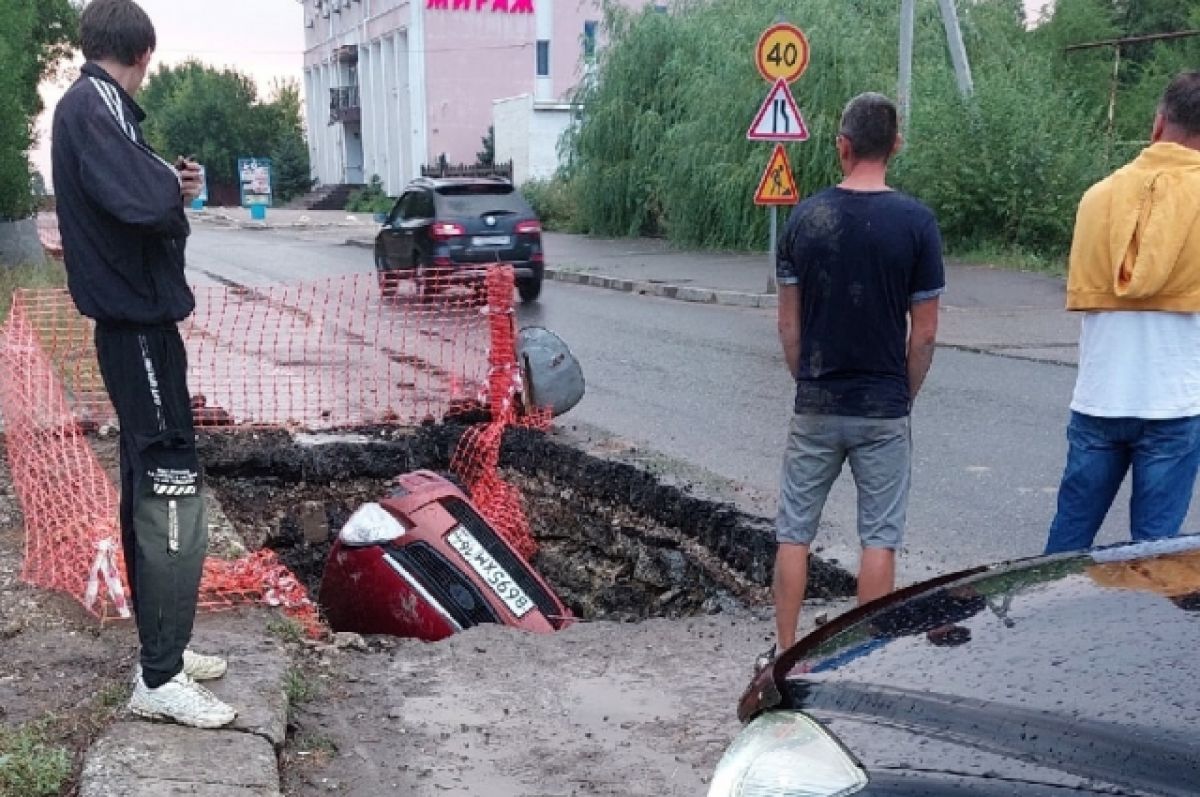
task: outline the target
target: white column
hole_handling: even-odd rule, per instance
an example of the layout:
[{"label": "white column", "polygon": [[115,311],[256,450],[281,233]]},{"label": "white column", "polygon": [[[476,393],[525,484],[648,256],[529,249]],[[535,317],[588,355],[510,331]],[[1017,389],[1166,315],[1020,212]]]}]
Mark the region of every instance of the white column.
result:
[{"label": "white column", "polygon": [[414,167],[412,127],[412,113],[411,88],[409,72],[409,40],[407,30],[397,34],[396,84],[397,92],[393,118],[396,128],[399,145],[399,173],[400,177],[399,188],[403,188],[405,182],[417,176],[418,170]]},{"label": "white column", "polygon": [[377,170],[375,159],[376,143],[373,133],[372,120],[377,111],[372,90],[374,79],[373,55],[371,44],[360,44],[358,48],[357,72],[358,76],[361,112],[360,130],[363,155],[363,181],[368,183]]},{"label": "white column", "polygon": [[387,147],[386,124],[387,102],[384,81],[384,62],[382,41],[376,41],[371,46],[371,102],[374,107],[372,115],[372,150],[373,174],[377,174],[383,179],[387,179],[389,154]]},{"label": "white column", "polygon": [[398,195],[400,178],[397,173],[400,160],[400,150],[398,145],[395,107],[397,103],[396,80],[397,34],[383,38],[382,78],[381,83],[383,91],[381,110],[381,117],[383,121],[387,171],[383,176],[386,190],[391,195]]},{"label": "white column", "polygon": [[333,135],[333,130],[329,124],[330,80],[329,63],[322,63],[318,69],[318,112],[317,116],[319,131],[323,144],[322,148],[321,177],[323,183],[332,184],[337,182],[336,171],[335,150],[336,142]]},{"label": "white column", "polygon": [[411,17],[407,43],[409,56],[409,130],[411,130],[411,144],[413,175],[419,175],[420,165],[429,160],[428,118],[425,50],[427,46],[424,21],[425,4],[418,2],[410,3]]},{"label": "white column", "polygon": [[320,177],[319,162],[320,141],[317,137],[318,133],[316,118],[317,111],[316,78],[313,69],[308,68],[304,69],[305,115],[308,149],[310,160],[310,172],[315,172],[315,176]]},{"label": "white column", "polygon": [[[535,42],[535,54],[533,67],[535,72],[535,99],[539,101],[551,101],[555,100],[553,78],[553,66],[554,48],[560,44],[555,42],[553,34],[554,26],[553,3],[544,0],[535,4],[535,15],[536,41],[548,41],[550,49],[548,68],[548,76],[537,76],[537,59]],[[567,43],[561,43],[562,47]]]}]

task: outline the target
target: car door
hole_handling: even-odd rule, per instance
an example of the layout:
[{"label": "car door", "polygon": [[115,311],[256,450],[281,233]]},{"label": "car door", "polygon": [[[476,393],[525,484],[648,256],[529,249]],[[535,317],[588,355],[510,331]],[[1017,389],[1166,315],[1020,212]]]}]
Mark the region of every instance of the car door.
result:
[{"label": "car door", "polygon": [[404,211],[406,205],[412,206],[414,192],[410,191],[404,193],[396,203],[381,229],[380,236],[388,269],[395,270],[404,270],[412,267],[410,261],[411,247],[407,246],[405,241],[406,233],[403,223]]},{"label": "car door", "polygon": [[432,193],[424,188],[413,191],[411,206],[406,208],[406,217],[403,222],[405,227],[408,246],[410,267],[415,268],[419,264],[412,258],[431,257],[432,243],[429,237],[429,229],[433,222],[435,213]]}]

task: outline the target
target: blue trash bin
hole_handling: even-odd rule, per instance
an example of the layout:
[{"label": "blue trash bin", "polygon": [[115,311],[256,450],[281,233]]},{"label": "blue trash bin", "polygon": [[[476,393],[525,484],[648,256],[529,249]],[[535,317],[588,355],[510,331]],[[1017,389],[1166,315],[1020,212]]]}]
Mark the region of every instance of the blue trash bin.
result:
[{"label": "blue trash bin", "polygon": [[267,209],[265,205],[257,204],[250,207],[251,220],[263,221],[266,217],[266,211]]}]

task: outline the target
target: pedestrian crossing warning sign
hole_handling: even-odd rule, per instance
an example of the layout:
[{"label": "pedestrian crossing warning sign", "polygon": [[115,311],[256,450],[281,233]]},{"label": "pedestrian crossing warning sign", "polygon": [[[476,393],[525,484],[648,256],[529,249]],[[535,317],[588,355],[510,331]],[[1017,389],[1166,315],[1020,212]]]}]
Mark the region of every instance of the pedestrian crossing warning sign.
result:
[{"label": "pedestrian crossing warning sign", "polygon": [[767,167],[761,179],[754,198],[755,205],[795,205],[799,200],[798,189],[786,151],[782,144],[777,144]]}]

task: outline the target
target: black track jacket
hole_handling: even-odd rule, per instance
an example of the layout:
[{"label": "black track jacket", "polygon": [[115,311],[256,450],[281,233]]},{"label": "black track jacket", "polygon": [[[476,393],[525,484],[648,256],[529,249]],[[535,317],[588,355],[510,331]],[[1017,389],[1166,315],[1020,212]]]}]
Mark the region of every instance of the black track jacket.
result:
[{"label": "black track jacket", "polygon": [[184,249],[190,230],[183,208],[179,178],[174,168],[147,147],[139,125],[146,114],[104,69],[87,62],[80,77],[60,101],[54,115],[52,152],[53,180],[70,293],[80,312],[102,323],[125,325],[159,325],[182,320],[193,311],[195,299],[184,277]]}]

